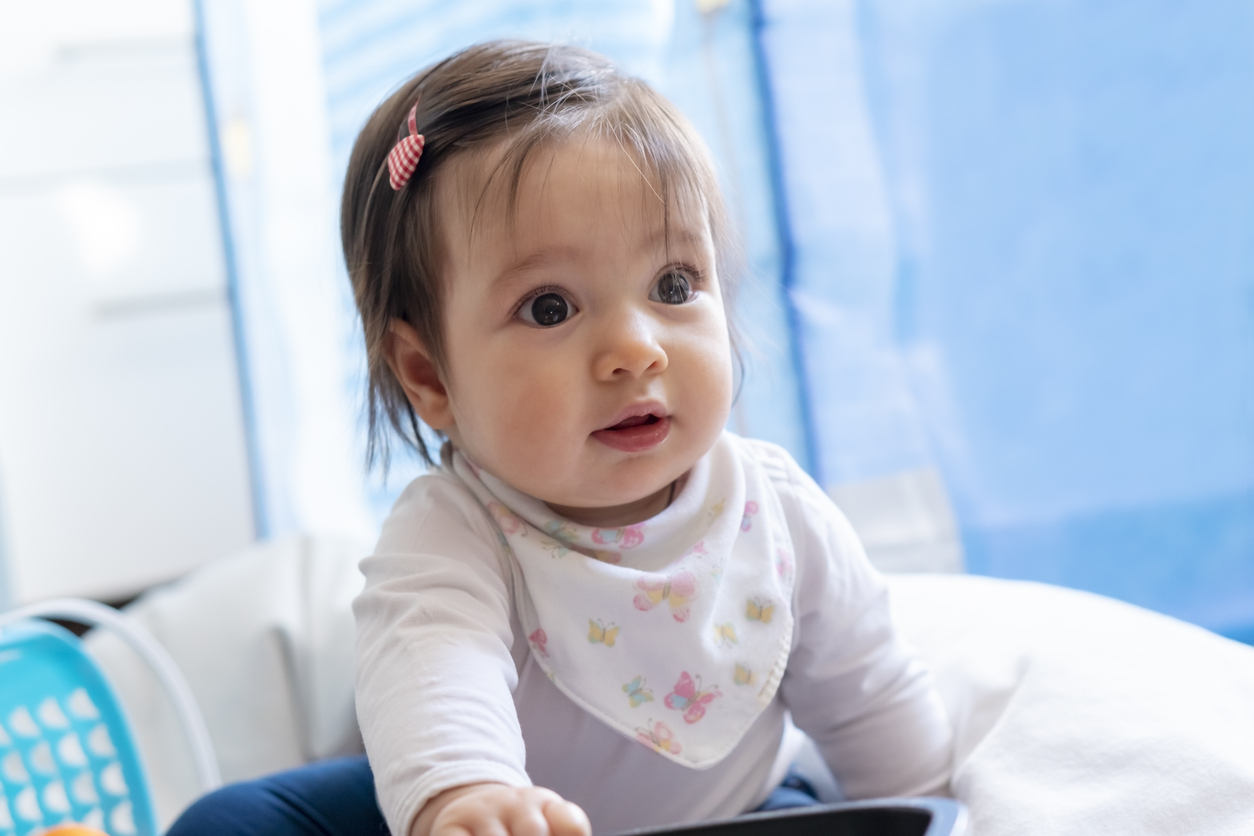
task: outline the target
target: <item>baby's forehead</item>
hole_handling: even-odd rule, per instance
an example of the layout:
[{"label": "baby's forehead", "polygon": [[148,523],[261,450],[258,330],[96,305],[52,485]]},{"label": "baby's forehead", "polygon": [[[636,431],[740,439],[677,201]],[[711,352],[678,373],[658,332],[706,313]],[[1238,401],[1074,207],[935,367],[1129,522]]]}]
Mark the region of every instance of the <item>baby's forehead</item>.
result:
[{"label": "baby's forehead", "polygon": [[633,149],[611,138],[583,133],[567,138],[522,146],[505,140],[488,148],[459,155],[441,173],[438,202],[446,246],[527,245],[526,238],[544,227],[549,217],[583,209],[586,220],[596,219],[658,239],[661,247],[693,239],[710,238],[708,205],[704,195]]}]

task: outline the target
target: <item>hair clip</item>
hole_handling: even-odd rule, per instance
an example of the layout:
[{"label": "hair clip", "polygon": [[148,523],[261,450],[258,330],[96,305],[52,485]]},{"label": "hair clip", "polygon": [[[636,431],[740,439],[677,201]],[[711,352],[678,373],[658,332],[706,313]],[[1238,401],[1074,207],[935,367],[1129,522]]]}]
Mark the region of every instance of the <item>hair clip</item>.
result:
[{"label": "hair clip", "polygon": [[409,134],[398,141],[387,157],[390,184],[393,190],[401,190],[411,178],[421,157],[425,143],[424,136],[417,133],[416,124],[416,110],[418,105],[416,101],[408,116],[407,123]]}]

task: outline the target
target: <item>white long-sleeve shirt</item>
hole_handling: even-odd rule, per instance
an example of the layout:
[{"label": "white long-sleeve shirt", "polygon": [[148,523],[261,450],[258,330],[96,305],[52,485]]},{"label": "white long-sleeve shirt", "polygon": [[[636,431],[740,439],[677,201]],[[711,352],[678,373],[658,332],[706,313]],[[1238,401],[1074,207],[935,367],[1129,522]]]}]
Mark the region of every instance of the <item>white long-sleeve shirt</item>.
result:
[{"label": "white long-sleeve shirt", "polygon": [[357,711],[383,811],[394,835],[403,836],[427,800],[448,788],[479,782],[545,786],[583,807],[598,833],[735,815],[759,805],[779,779],[777,761],[788,717],[814,739],[847,798],[943,793],[949,779],[951,732],[929,673],[897,637],[890,616],[885,582],[869,564],[848,522],[816,484],[778,446],[745,440],[740,445],[769,475],[787,517],[796,560],[792,649],[779,691],[727,758],[702,771],[673,763],[594,718],[559,692],[533,658],[516,611],[509,553],[492,518],[454,474],[443,470],[416,479],[403,493],[384,526],[375,554],[361,562],[367,585],[353,606],[357,621]]}]

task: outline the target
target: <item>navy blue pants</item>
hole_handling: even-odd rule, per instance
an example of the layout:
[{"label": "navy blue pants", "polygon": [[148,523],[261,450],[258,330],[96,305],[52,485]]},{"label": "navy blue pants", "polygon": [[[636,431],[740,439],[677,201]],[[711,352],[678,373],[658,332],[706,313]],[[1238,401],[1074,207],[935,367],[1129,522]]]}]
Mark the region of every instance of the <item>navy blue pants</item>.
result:
[{"label": "navy blue pants", "polygon": [[[324,761],[250,781],[226,786],[200,799],[184,812],[168,832],[167,836],[317,836],[387,836],[388,830],[376,800],[372,774],[365,756],[357,756]],[[758,810],[771,810],[818,804],[814,789],[800,776],[791,773]]]}]

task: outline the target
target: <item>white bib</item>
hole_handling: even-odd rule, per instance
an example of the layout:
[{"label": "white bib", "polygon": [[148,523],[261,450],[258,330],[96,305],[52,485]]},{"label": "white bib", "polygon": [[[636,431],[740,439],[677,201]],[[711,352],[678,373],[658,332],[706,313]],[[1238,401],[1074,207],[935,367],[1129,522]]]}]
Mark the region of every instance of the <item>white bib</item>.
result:
[{"label": "white bib", "polygon": [[711,451],[692,468],[685,485],[668,508],[649,520],[619,529],[592,529],[557,516],[542,502],[518,492],[454,451],[452,468],[490,512],[516,562],[516,605],[534,657],[556,686],[574,702],[616,730],[680,764],[697,769],[713,765],[727,755],[774,696],[784,672],[792,640],[793,549],[784,514],[766,473],[740,449],[740,441],[725,432]]}]

